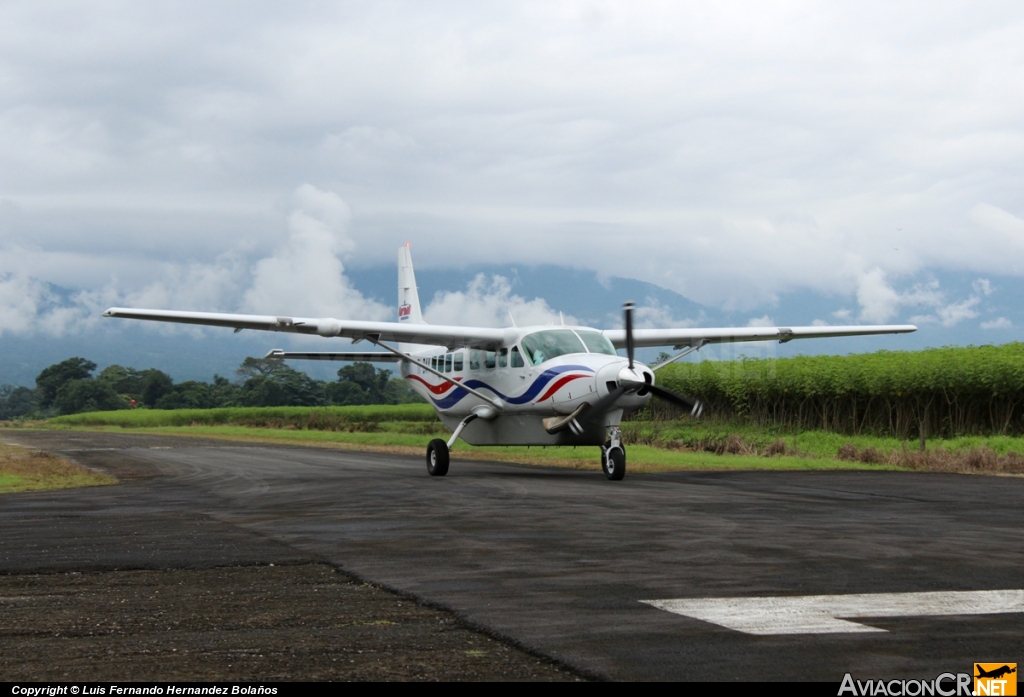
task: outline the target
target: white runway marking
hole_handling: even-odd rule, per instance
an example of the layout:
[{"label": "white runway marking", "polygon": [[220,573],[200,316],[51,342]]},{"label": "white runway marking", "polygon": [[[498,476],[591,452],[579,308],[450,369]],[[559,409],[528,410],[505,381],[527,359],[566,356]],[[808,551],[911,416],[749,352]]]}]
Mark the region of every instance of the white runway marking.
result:
[{"label": "white runway marking", "polygon": [[758,635],[871,632],[888,631],[842,618],[938,616],[1013,613],[1024,613],[1024,590],[998,590],[994,591],[960,591],[769,597],[647,600],[640,601],[660,609],[723,626],[737,631]]}]

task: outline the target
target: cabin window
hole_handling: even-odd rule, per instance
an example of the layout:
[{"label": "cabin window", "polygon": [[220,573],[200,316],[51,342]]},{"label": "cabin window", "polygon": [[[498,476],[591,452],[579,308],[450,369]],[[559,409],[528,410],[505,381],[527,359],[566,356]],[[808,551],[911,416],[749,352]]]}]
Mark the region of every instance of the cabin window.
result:
[{"label": "cabin window", "polygon": [[586,353],[587,350],[575,332],[566,329],[540,331],[530,334],[523,338],[522,345],[526,355],[532,365],[537,365],[558,356],[576,353]]},{"label": "cabin window", "polygon": [[437,370],[437,357],[435,356],[430,358],[430,366],[433,370]]},{"label": "cabin window", "polygon": [[459,372],[463,371],[464,367],[464,355],[461,351],[454,354],[454,371]]},{"label": "cabin window", "polygon": [[471,350],[469,360],[469,367],[471,371],[475,371],[480,369],[480,350]]},{"label": "cabin window", "polygon": [[520,368],[524,367],[524,362],[521,354],[518,347],[513,347],[511,350],[511,368]]},{"label": "cabin window", "polygon": [[508,348],[501,348],[498,353],[498,367],[503,368],[507,367],[508,363]]},{"label": "cabin window", "polygon": [[486,351],[484,355],[484,364],[486,369],[494,369],[496,366],[496,351]]},{"label": "cabin window", "polygon": [[448,373],[452,372],[453,358],[452,354],[447,354],[444,359],[444,372]]},{"label": "cabin window", "polygon": [[577,331],[578,336],[581,338],[590,353],[610,355],[617,355],[614,347],[611,342],[604,334],[594,331]]}]

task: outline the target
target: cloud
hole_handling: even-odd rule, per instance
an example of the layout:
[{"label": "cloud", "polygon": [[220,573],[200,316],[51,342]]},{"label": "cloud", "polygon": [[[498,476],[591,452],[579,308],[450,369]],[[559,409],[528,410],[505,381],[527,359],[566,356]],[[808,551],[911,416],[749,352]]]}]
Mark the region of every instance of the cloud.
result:
[{"label": "cloud", "polygon": [[936,314],[942,327],[951,327],[960,322],[966,319],[972,319],[978,316],[978,312],[974,308],[979,304],[980,300],[977,296],[973,296],[960,302],[951,304],[937,309]]},{"label": "cloud", "polygon": [[[663,304],[656,299],[649,297],[642,303],[636,306],[634,312],[634,328],[686,328],[696,326],[699,320],[687,318],[680,319],[676,318],[671,307]],[[622,315],[618,315],[613,325],[620,326],[623,320]]]},{"label": "cloud", "polygon": [[[944,295],[939,289],[939,283],[935,280],[915,285],[907,291],[897,292],[888,281],[885,274],[881,269],[876,268],[861,275],[857,292],[857,298],[861,308],[859,315],[861,321],[883,324],[894,318],[902,307],[939,307],[944,301]],[[956,316],[958,311],[951,306],[948,314],[950,318]]]},{"label": "cloud", "polygon": [[1005,329],[1013,327],[1012,322],[1004,317],[999,317],[997,319],[980,323],[980,328],[985,330],[998,329]]},{"label": "cloud", "polygon": [[[979,278],[972,283],[973,294],[962,300],[949,302],[938,281],[933,279],[925,283],[916,284],[908,290],[897,292],[879,268],[862,275],[858,293],[858,300],[861,305],[860,320],[870,322],[885,323],[892,319],[904,308],[916,308],[919,312],[910,317],[910,322],[918,324],[937,324],[948,329],[965,320],[977,317],[982,300],[995,291],[989,279]],[[920,313],[920,309],[930,309],[934,314]],[[838,318],[840,313],[834,313]]]},{"label": "cloud", "polygon": [[975,293],[987,296],[992,294],[995,291],[988,279],[980,278],[972,283],[972,287]]},{"label": "cloud", "polygon": [[351,216],[350,208],[335,194],[305,184],[295,192],[298,206],[288,217],[288,239],[274,250],[274,254],[257,262],[252,272],[252,285],[245,293],[242,305],[244,310],[257,314],[286,314],[313,317],[333,317],[346,319],[379,320],[389,319],[393,313],[388,307],[366,298],[352,287],[345,274],[341,258],[355,249],[355,244],[347,232]]},{"label": "cloud", "polygon": [[[159,277],[137,288],[125,287],[116,279],[102,287],[61,295],[44,282],[24,274],[0,274],[0,332],[59,335],[91,327],[106,307],[119,306],[153,309],[173,309],[203,311],[238,311],[256,314],[276,314],[370,320],[391,319],[392,309],[365,297],[352,287],[344,272],[342,258],[356,247],[347,231],[351,215],[348,206],[336,194],[305,184],[295,191],[295,206],[288,218],[286,234],[271,255],[250,262],[241,249],[230,250],[210,262],[164,263],[157,267]],[[162,331],[199,331],[181,327],[160,325]]]},{"label": "cloud", "polygon": [[5,333],[24,334],[39,332],[52,337],[58,337],[81,326],[88,317],[81,306],[67,306],[53,289],[41,281],[19,274],[0,275],[0,337]]},{"label": "cloud", "polygon": [[[149,302],[227,303],[244,297],[248,307],[365,313],[378,312],[337,279],[345,265],[390,263],[399,243],[416,242],[420,267],[495,263],[565,263],[656,283],[705,304],[755,313],[783,292],[804,288],[857,298],[861,321],[890,321],[911,306],[892,283],[934,269],[1024,276],[1024,218],[1008,182],[1019,181],[1024,165],[1020,42],[1024,13],[1016,3],[989,4],[982,10],[948,2],[743,4],[528,2],[431,6],[413,2],[287,6],[189,3],[188,10],[153,3],[68,5],[55,15],[49,4],[13,1],[0,5],[0,40],[6,49],[0,79],[0,245],[18,243],[21,254],[0,259],[1,268],[69,287],[100,289],[113,279]],[[353,211],[351,224],[333,220],[313,191],[294,213],[294,186],[307,180],[336,193]],[[287,284],[305,264],[325,290],[319,298]]]},{"label": "cloud", "polygon": [[857,299],[861,308],[859,319],[866,322],[883,323],[895,316],[901,303],[900,295],[886,282],[884,270],[876,268],[861,275],[857,289]]},{"label": "cloud", "polygon": [[762,317],[750,319],[747,324],[748,327],[774,327],[775,324],[772,318],[767,315],[762,316]]},{"label": "cloud", "polygon": [[[465,291],[439,292],[424,310],[424,319],[432,324],[493,327],[507,327],[513,320],[519,326],[561,324],[563,318],[541,298],[527,300],[513,293],[511,284],[504,276],[496,275],[489,279],[483,274],[478,274],[468,285]],[[577,324],[576,317],[564,316],[565,324]]]},{"label": "cloud", "polygon": [[[697,326],[705,319],[702,311],[697,319],[687,318],[677,318],[671,306],[661,303],[657,298],[648,297],[635,305],[633,319],[635,328],[640,329],[663,328],[685,328]],[[624,327],[624,316],[622,312],[608,313],[604,319],[604,326],[620,328]]]}]

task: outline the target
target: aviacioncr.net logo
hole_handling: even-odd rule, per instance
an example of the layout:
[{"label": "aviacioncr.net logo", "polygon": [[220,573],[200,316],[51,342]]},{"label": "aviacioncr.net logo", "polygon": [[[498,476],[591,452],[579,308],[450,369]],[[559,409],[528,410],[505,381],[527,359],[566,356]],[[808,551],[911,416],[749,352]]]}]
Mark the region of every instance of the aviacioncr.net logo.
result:
[{"label": "aviacioncr.net logo", "polygon": [[896,697],[934,697],[971,697],[973,693],[972,686],[972,675],[968,673],[943,673],[932,680],[875,679],[869,680],[855,680],[848,672],[843,679],[838,695],[853,695],[859,697],[875,697],[881,695]]}]

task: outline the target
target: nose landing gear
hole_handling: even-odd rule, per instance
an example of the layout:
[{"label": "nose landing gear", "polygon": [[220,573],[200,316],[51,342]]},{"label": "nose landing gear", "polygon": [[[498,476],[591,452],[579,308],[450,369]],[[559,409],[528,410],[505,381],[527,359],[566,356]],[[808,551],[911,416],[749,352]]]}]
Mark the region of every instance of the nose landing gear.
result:
[{"label": "nose landing gear", "polygon": [[608,440],[601,448],[602,468],[608,480],[616,481],[622,480],[626,470],[626,459],[624,447],[621,442],[621,432],[619,426],[609,427]]}]

